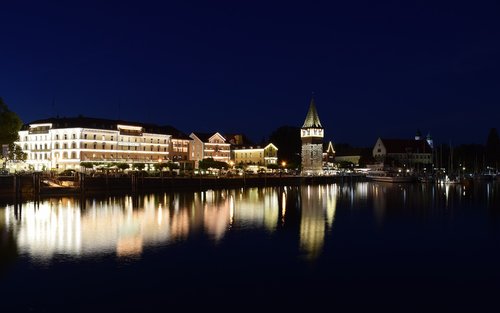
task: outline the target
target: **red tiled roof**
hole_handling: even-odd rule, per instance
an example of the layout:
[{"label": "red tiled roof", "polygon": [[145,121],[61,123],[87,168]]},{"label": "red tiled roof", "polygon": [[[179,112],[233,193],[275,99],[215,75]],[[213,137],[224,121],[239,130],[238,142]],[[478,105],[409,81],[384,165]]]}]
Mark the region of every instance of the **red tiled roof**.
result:
[{"label": "red tiled roof", "polygon": [[431,153],[432,149],[429,145],[426,140],[418,140],[396,139],[381,139],[388,153]]}]

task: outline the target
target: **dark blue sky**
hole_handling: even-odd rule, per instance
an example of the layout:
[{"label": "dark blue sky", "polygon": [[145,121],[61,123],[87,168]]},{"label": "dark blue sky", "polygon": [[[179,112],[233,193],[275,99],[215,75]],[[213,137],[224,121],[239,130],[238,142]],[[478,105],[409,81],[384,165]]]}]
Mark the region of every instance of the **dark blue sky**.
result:
[{"label": "dark blue sky", "polygon": [[52,116],[85,116],[123,119],[160,124],[169,124],[187,133],[194,131],[218,131],[228,133],[244,133],[257,142],[281,125],[303,125],[312,91],[328,139],[358,146],[372,146],[378,137],[413,137],[417,128],[425,134],[430,131],[436,141],[450,143],[485,143],[490,127],[500,128],[500,6],[497,1],[470,1],[466,2],[420,1],[383,2],[379,1],[272,2],[268,1],[60,1],[19,1],[2,1],[0,8],[0,97],[26,122]]}]

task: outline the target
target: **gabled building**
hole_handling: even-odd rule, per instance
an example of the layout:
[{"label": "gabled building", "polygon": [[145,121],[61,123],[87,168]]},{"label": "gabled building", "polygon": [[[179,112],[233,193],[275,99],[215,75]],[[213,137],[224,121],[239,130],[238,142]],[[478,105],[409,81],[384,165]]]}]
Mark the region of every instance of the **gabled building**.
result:
[{"label": "gabled building", "polygon": [[324,130],[321,124],[316,108],[314,99],[312,97],[307,115],[301,130],[302,152],[301,150],[302,168],[302,175],[321,175],[323,172],[323,144]]},{"label": "gabled building", "polygon": [[403,165],[411,168],[420,164],[433,164],[432,149],[427,140],[419,136],[417,140],[397,139],[390,139],[378,138],[373,148],[373,156],[375,160],[390,165]]},{"label": "gabled building", "polygon": [[34,121],[23,126],[19,133],[19,139],[16,143],[27,155],[26,163],[35,170],[51,170],[80,169],[81,162],[88,162],[105,164],[114,163],[127,163],[131,166],[135,163],[144,163],[151,166],[156,163],[170,160],[169,150],[171,135],[165,127],[149,124],[135,122],[84,117],[66,118],[58,117]]},{"label": "gabled building", "polygon": [[170,126],[165,126],[166,130],[171,136],[169,148],[169,157],[172,162],[178,163],[181,170],[186,170],[194,168],[194,161],[190,160],[191,153],[190,153],[192,145],[193,139],[184,133]]},{"label": "gabled building", "polygon": [[332,141],[327,142],[329,143],[324,143],[323,148],[324,152],[323,153],[323,162],[326,163],[334,163],[336,154]]},{"label": "gabled building", "polygon": [[263,166],[267,167],[269,165],[273,164],[277,164],[277,156],[278,148],[274,144],[270,143],[265,146],[234,146],[232,152],[234,156],[234,160],[235,164],[239,164],[250,165],[248,164]]},{"label": "gabled building", "polygon": [[195,167],[198,168],[200,161],[206,158],[212,158],[216,161],[220,161],[228,163],[230,162],[230,143],[227,142],[225,137],[223,137],[219,132],[213,133],[207,133],[193,132],[188,136],[193,140],[191,144],[191,158],[195,163]]}]

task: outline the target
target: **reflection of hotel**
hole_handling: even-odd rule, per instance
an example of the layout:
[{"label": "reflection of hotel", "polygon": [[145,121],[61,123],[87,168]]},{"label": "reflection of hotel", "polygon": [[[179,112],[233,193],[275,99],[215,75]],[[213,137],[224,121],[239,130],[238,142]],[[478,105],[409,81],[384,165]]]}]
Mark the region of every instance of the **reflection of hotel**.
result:
[{"label": "reflection of hotel", "polygon": [[[55,254],[82,256],[104,253],[114,253],[118,256],[140,255],[146,246],[167,244],[171,242],[187,240],[188,236],[201,232],[207,233],[214,242],[221,241],[229,230],[239,231],[249,229],[262,229],[268,232],[273,232],[283,225],[286,215],[300,213],[300,219],[290,220],[290,223],[300,222],[297,229],[300,233],[300,246],[310,260],[321,254],[326,234],[330,231],[334,219],[338,190],[337,185],[303,187],[299,189],[301,202],[296,192],[288,193],[286,189],[270,187],[227,190],[210,190],[203,192],[187,194],[179,193],[133,197],[129,196],[79,202],[71,198],[51,199],[36,204],[32,202],[23,205],[22,209],[16,211],[14,206],[8,206],[4,209],[0,209],[0,227],[12,232],[16,240],[19,251],[40,259],[49,259]],[[298,212],[289,205],[301,205]]]},{"label": "reflection of hotel", "polygon": [[34,170],[65,169],[79,169],[81,162],[99,162],[108,163],[112,162],[133,164],[134,163],[143,163],[150,164],[170,159],[170,153],[175,152],[176,159],[187,160],[190,139],[186,137],[179,137],[175,131],[175,143],[171,145],[172,132],[173,128],[140,123],[81,117],[74,118],[52,118],[35,121],[24,126],[19,133],[19,141],[15,143],[20,146],[27,155],[27,164],[33,166]]}]

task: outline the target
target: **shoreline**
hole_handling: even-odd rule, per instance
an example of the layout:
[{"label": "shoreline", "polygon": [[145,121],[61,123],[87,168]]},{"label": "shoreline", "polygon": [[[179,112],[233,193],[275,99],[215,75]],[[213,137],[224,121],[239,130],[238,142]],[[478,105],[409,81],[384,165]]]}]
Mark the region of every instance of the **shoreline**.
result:
[{"label": "shoreline", "polygon": [[268,187],[291,186],[355,182],[366,181],[366,177],[361,175],[329,176],[272,176],[222,177],[149,177],[128,176],[116,177],[109,176],[74,178],[69,177],[60,180],[76,186],[52,186],[42,183],[44,179],[33,175],[13,175],[0,177],[0,198],[4,199],[61,196],[89,196],[131,194],[139,193],[177,191],[202,191],[212,189],[226,189],[252,187]]}]

